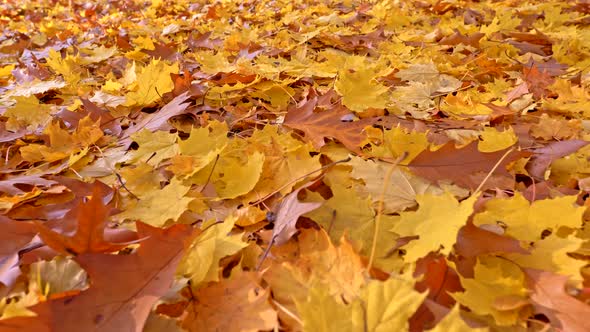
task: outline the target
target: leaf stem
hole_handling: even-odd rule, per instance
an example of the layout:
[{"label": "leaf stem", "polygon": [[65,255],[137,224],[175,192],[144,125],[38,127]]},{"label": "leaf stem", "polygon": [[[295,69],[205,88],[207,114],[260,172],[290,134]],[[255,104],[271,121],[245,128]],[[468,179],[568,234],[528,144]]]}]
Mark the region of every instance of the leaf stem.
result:
[{"label": "leaf stem", "polygon": [[256,205],[261,203],[270,197],[284,189],[289,186],[311,175],[320,171],[322,171],[330,167],[340,163],[345,163],[350,161],[352,157],[347,157],[347,158],[340,160],[335,161],[325,165],[317,169],[305,174],[286,183],[282,186],[265,196],[252,203],[251,205]]}]

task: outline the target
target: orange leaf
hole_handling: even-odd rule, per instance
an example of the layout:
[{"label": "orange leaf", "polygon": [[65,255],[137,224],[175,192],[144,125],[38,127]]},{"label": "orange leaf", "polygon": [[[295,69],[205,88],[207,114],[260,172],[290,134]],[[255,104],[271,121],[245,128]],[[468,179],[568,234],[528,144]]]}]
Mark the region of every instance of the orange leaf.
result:
[{"label": "orange leaf", "polygon": [[138,233],[141,238],[147,238],[133,255],[115,255],[96,253],[87,253],[79,255],[75,259],[87,272],[91,281],[91,288],[76,295],[39,303],[29,309],[36,313],[37,317],[16,317],[0,321],[0,331],[32,331],[36,332],[53,331],[68,332],[91,331],[128,331],[141,332],[150,311],[155,302],[167,292],[173,280],[177,265],[185,250],[185,240],[191,237],[191,227],[187,225],[176,225],[166,229],[155,228],[143,223],[137,223]]},{"label": "orange leaf", "polygon": [[104,237],[104,231],[111,208],[103,204],[102,199],[105,194],[103,186],[95,180],[92,196],[87,202],[82,202],[73,210],[76,214],[77,224],[77,228],[75,234],[71,236],[56,232],[40,222],[36,222],[37,229],[41,238],[46,245],[61,253],[68,254],[79,254],[91,252],[112,252],[117,251],[134,242],[116,243],[107,242]]}]

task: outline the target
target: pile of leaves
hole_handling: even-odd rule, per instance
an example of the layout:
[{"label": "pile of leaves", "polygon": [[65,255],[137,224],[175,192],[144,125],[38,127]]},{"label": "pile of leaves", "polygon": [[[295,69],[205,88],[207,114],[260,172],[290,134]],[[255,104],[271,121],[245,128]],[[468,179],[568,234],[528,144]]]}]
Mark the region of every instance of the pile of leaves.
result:
[{"label": "pile of leaves", "polygon": [[164,0],[82,1],[2,1],[0,16],[0,331],[590,331],[590,229],[587,225],[590,187],[590,4],[586,1],[494,1],[429,0],[413,1],[360,1],[262,0],[205,2]]}]

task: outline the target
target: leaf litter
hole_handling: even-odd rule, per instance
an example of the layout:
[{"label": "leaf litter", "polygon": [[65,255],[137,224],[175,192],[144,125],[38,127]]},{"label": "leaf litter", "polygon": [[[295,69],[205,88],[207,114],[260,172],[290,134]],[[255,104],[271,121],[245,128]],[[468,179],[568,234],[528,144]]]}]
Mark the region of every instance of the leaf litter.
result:
[{"label": "leaf litter", "polygon": [[0,13],[0,331],[475,331],[587,331],[590,311],[589,212],[590,147],[588,5],[583,1],[484,2],[470,1],[201,1],[139,0],[86,2],[41,0],[3,3]]}]

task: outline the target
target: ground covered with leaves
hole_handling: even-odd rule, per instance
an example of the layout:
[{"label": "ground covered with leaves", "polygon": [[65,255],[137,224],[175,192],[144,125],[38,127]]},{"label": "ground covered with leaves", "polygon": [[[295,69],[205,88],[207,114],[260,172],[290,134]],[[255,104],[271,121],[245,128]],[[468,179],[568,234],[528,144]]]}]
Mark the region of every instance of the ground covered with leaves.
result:
[{"label": "ground covered with leaves", "polygon": [[0,11],[0,331],[590,331],[590,230],[587,225],[590,187],[590,4],[586,1],[340,1],[283,0],[208,2],[123,0],[95,1],[3,1]]}]

